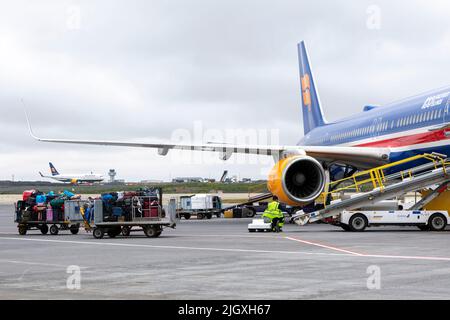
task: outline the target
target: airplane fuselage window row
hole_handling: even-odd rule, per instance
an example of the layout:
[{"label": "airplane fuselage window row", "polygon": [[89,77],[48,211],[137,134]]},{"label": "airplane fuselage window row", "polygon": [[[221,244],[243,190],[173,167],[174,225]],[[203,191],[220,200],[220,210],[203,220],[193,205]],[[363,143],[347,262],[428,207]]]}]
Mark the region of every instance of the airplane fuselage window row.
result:
[{"label": "airplane fuselage window row", "polygon": [[343,142],[347,140],[351,140],[353,138],[359,137],[363,138],[369,135],[373,135],[375,133],[382,133],[387,131],[388,129],[393,130],[396,128],[400,128],[428,122],[436,120],[443,116],[443,109],[435,109],[407,116],[394,120],[380,121],[377,123],[347,131],[339,134],[321,138],[321,142],[324,143],[331,142],[329,143]]}]

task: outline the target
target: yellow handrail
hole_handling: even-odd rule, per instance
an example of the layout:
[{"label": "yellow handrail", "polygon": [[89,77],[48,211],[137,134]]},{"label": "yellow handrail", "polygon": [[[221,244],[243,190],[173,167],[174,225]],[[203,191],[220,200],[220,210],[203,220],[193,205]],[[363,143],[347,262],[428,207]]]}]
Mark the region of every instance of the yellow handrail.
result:
[{"label": "yellow handrail", "polygon": [[[364,185],[371,185],[373,190],[378,188],[382,191],[384,191],[386,179],[384,170],[397,166],[419,160],[427,160],[433,162],[435,170],[440,164],[445,174],[447,174],[446,166],[450,164],[443,158],[437,155],[425,153],[420,155],[417,155],[394,162],[371,169],[358,172],[349,177],[330,182],[325,190],[332,190],[330,191],[322,192],[325,208],[327,196],[333,193],[337,193],[351,189],[355,189],[357,192],[361,192]],[[407,172],[401,171],[399,173],[402,180],[413,177],[413,173],[410,168]],[[344,186],[333,190],[332,187],[338,184],[346,184],[350,182],[350,184]]]}]

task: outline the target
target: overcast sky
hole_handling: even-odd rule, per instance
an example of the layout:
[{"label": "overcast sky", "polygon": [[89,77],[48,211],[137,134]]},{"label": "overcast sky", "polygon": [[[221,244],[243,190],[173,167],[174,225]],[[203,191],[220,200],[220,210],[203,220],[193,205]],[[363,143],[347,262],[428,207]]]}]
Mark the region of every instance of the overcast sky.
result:
[{"label": "overcast sky", "polygon": [[169,140],[181,133],[190,133],[194,141],[200,138],[233,142],[232,129],[251,130],[260,136],[258,142],[294,145],[302,135],[298,67],[296,44],[302,40],[306,41],[326,117],[330,121],[359,112],[365,104],[383,104],[428,90],[449,85],[450,47],[449,1],[443,1],[342,1],[192,1],[61,1],[20,1],[1,1],[0,20],[0,179],[39,179],[38,171],[48,172],[48,162],[52,161],[60,172],[93,172],[106,174],[109,168],[116,168],[119,178],[135,181],[146,179],[170,179],[177,176],[202,176],[219,178],[224,169],[241,177],[264,178],[270,162],[249,158],[243,163],[232,158],[230,162],[219,161],[217,155],[199,159],[173,152],[166,157],[158,156],[156,150],[146,149],[48,144],[35,141],[28,134],[21,101],[25,100],[36,134],[46,137],[142,141]]}]

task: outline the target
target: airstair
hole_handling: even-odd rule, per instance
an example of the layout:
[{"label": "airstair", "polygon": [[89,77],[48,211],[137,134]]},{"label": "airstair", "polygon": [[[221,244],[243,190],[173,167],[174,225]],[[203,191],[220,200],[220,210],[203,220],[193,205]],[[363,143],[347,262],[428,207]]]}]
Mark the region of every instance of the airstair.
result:
[{"label": "airstair", "polygon": [[[329,204],[324,203],[324,208],[313,212],[306,213],[301,210],[292,216],[290,220],[299,225],[303,225],[327,218],[336,216],[344,210],[352,210],[377,203],[383,200],[391,199],[405,194],[412,191],[416,191],[430,186],[439,185],[430,194],[414,205],[413,209],[420,209],[444,191],[450,183],[450,163],[447,159],[446,155],[435,153],[425,153],[385,165],[368,170],[358,172],[352,176],[339,180],[330,182],[326,187],[323,195],[325,200],[333,194],[352,191],[356,192],[346,199],[344,198],[333,201]],[[386,176],[384,172],[395,171],[395,167],[405,166],[406,165],[412,166],[410,169],[394,173]],[[422,163],[419,165],[414,166],[415,163]],[[342,185],[342,187],[336,187]]]}]

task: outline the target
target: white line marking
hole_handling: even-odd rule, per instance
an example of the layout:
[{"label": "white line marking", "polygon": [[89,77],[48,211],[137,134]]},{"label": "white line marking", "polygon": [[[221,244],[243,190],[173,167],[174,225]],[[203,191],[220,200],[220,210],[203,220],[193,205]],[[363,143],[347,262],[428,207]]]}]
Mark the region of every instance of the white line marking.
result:
[{"label": "white line marking", "polygon": [[211,251],[234,252],[259,253],[266,253],[293,254],[316,255],[324,255],[343,256],[348,254],[329,253],[313,252],[291,251],[287,251],[248,249],[221,248],[201,247],[174,246],[152,245],[141,244],[119,243],[89,241],[56,240],[44,239],[19,238],[5,237],[0,237],[0,240],[30,241],[41,242],[59,243],[76,244],[86,245],[90,246],[95,245],[111,246],[124,247],[132,247],[164,249],[196,250]]},{"label": "white line marking", "polygon": [[[3,263],[9,263],[25,265],[32,265],[56,267],[61,268],[59,267],[65,268],[69,265],[53,264],[48,263],[32,262],[24,261],[12,260],[8,260],[0,259],[0,262]],[[79,267],[82,268],[88,268],[86,267]]]},{"label": "white line marking", "polygon": [[377,258],[398,259],[422,260],[437,261],[450,261],[450,257],[443,257],[421,256],[414,256],[392,255],[370,254],[364,254],[351,251],[339,248],[321,244],[304,240],[302,240],[290,237],[284,237],[287,239],[308,244],[325,248],[338,251],[343,252],[350,254],[354,256],[365,257]]},{"label": "white line marking", "polygon": [[337,251],[359,256],[363,256],[363,254],[335,247],[322,244],[308,241],[290,237],[284,237],[287,239],[295,241],[312,245],[320,247]]}]

